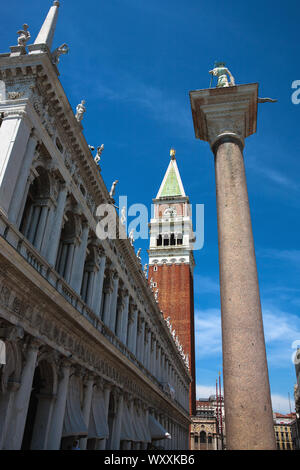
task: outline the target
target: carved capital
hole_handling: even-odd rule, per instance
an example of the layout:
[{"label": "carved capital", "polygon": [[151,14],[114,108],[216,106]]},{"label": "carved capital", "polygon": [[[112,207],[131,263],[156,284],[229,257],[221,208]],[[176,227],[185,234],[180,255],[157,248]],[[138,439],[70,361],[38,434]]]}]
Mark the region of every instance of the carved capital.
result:
[{"label": "carved capital", "polygon": [[20,340],[18,339],[23,339],[24,335],[24,330],[22,327],[16,326],[10,326],[6,327],[0,328],[0,339],[13,342]]}]

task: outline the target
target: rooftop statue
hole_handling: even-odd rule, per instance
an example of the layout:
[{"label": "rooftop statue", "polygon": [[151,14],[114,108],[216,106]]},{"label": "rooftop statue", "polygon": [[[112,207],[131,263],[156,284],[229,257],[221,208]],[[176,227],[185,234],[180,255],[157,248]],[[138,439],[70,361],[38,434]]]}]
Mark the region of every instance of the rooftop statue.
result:
[{"label": "rooftop statue", "polygon": [[148,264],[145,264],[143,270],[144,270],[144,274],[146,278],[147,276]]},{"label": "rooftop statue", "polygon": [[85,100],[82,100],[80,104],[77,105],[76,109],[76,113],[75,117],[78,122],[81,122],[83,118],[84,113],[86,112],[85,103],[86,103]]},{"label": "rooftop statue", "polygon": [[26,44],[29,40],[31,37],[30,33],[28,30],[29,26],[26,24],[23,25],[23,30],[16,31],[19,36],[18,39],[18,45],[21,46],[26,46]]},{"label": "rooftop statue", "polygon": [[63,44],[53,51],[52,56],[52,62],[56,65],[58,64],[60,59],[59,59],[61,55],[64,55],[68,53],[69,52],[69,48],[67,44],[65,43]]},{"label": "rooftop statue", "polygon": [[[215,65],[213,70],[209,71],[209,72],[212,76],[212,80],[214,75],[215,76],[219,78],[218,79],[217,87],[224,87],[235,86],[235,80],[231,73],[224,62],[215,62]],[[230,79],[230,81],[228,81],[228,75]]]},{"label": "rooftop statue", "polygon": [[114,181],[113,183],[109,194],[112,199],[115,193],[115,189],[118,182],[118,180]]},{"label": "rooftop statue", "polygon": [[123,206],[121,212],[121,221],[122,225],[124,225],[126,221],[126,208],[127,207]]},{"label": "rooftop statue", "polygon": [[95,163],[98,164],[101,160],[101,155],[104,149],[104,144],[101,144],[103,145],[97,147],[97,153],[95,157],[94,158]]},{"label": "rooftop statue", "polygon": [[133,246],[134,240],[134,229],[132,229],[129,234],[129,237],[131,245]]}]

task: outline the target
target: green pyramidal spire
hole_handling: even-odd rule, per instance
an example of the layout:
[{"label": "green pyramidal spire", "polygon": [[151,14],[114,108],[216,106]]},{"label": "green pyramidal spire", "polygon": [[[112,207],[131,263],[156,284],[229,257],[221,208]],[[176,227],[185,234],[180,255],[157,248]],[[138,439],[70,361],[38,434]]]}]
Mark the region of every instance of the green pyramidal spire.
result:
[{"label": "green pyramidal spire", "polygon": [[171,156],[171,160],[164,178],[157,196],[157,198],[166,197],[171,197],[180,196],[184,198],[185,194],[181,179],[177,165],[175,157],[175,150],[171,149],[170,156]]}]

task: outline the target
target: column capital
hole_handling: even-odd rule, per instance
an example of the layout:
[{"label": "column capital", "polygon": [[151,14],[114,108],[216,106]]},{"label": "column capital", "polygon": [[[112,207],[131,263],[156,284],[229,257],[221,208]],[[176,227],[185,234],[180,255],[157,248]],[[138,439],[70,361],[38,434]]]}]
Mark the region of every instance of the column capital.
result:
[{"label": "column capital", "polygon": [[244,147],[244,139],[256,132],[257,120],[258,83],[227,87],[190,91],[190,97],[195,133],[196,138],[209,142],[212,148],[213,148],[219,139],[234,139],[240,142]]},{"label": "column capital", "polygon": [[40,340],[34,337],[29,337],[31,338],[27,338],[27,343],[26,350],[27,352],[31,350],[32,351],[38,351],[39,349],[44,343]]}]

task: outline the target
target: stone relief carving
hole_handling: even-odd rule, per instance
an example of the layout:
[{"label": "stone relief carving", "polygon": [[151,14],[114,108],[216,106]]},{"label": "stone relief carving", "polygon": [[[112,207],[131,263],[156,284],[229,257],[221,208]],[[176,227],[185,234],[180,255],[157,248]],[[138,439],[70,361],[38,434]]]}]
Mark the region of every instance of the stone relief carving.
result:
[{"label": "stone relief carving", "polygon": [[18,91],[14,91],[12,92],[8,92],[7,96],[9,100],[14,100],[19,99],[24,96],[25,93],[23,92]]}]

